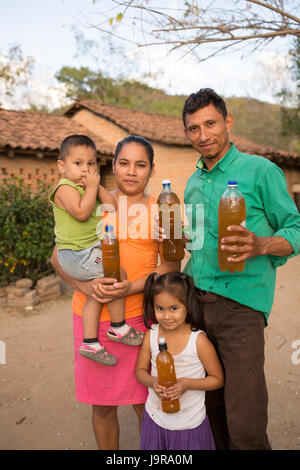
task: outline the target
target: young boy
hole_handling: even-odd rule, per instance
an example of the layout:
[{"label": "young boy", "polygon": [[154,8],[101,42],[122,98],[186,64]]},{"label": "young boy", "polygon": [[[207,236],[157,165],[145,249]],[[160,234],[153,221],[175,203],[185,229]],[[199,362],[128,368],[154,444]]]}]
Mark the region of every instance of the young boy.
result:
[{"label": "young boy", "polygon": [[[110,206],[110,210],[116,210],[117,204],[115,197],[99,184],[100,179],[97,168],[97,152],[95,144],[89,137],[82,135],[71,135],[63,140],[57,165],[62,177],[55,189],[51,193],[50,200],[53,205],[55,224],[56,243],[58,250],[58,259],[64,271],[73,278],[84,281],[103,276],[102,251],[101,247],[102,231],[100,212],[100,203]],[[107,352],[99,342],[97,335],[99,319],[102,305],[91,297],[87,297],[83,312],[83,321],[84,339],[79,351],[80,355],[105,365],[114,366],[117,362],[117,358]],[[143,333],[132,329],[125,321],[125,299],[118,299],[108,304],[111,320],[111,325],[107,333],[108,338],[133,346],[142,344],[143,338]],[[99,231],[99,222],[101,227]]]}]

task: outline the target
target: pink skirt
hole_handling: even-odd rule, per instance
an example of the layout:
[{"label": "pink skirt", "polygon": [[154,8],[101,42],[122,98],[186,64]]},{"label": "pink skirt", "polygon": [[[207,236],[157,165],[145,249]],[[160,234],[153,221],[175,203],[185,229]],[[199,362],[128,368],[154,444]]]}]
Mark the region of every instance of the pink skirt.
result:
[{"label": "pink skirt", "polygon": [[[74,361],[75,375],[75,391],[76,397],[79,402],[96,405],[112,406],[140,404],[145,403],[148,393],[148,389],[139,383],[135,377],[135,368],[139,347],[129,346],[111,341],[106,336],[106,332],[110,325],[109,321],[99,323],[98,336],[100,343],[111,353],[119,360],[116,366],[106,366],[85,358],[79,355],[78,351],[83,339],[83,330],[81,317],[73,314],[73,325],[75,357]],[[127,323],[131,325],[135,328],[144,332],[146,328],[143,322],[143,318],[140,316],[134,318],[126,319]]]}]

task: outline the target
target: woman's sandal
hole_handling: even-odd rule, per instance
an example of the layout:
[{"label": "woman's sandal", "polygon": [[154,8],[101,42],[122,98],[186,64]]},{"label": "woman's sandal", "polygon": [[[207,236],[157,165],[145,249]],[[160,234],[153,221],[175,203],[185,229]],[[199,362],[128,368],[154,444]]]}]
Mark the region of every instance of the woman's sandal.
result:
[{"label": "woman's sandal", "polygon": [[107,352],[105,348],[104,347],[99,350],[96,349],[90,346],[85,344],[84,346],[82,345],[79,349],[79,354],[84,357],[88,359],[90,359],[98,363],[109,366],[114,366],[117,364],[117,360],[114,356]]},{"label": "woman's sandal", "polygon": [[126,344],[132,346],[138,346],[142,344],[144,337],[144,333],[138,330],[135,330],[131,325],[127,333],[123,335],[121,335],[110,329],[107,330],[106,334],[109,339],[113,341]]}]

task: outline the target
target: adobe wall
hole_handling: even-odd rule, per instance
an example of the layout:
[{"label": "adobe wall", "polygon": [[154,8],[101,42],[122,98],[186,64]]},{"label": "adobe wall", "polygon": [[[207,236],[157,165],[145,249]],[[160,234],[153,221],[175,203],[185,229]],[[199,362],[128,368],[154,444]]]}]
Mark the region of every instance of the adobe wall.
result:
[{"label": "adobe wall", "polygon": [[98,116],[87,110],[83,109],[75,114],[72,119],[81,124],[92,131],[93,133],[115,145],[124,138],[130,134],[110,121],[100,116]]},{"label": "adobe wall", "polygon": [[195,170],[195,166],[199,158],[199,154],[189,147],[184,147],[172,146],[154,143],[153,145],[155,154],[154,160],[155,164],[155,175],[150,181],[148,187],[148,192],[157,197],[162,189],[162,180],[170,178],[172,190],[177,194],[183,204],[184,196],[184,190],[188,179]]}]

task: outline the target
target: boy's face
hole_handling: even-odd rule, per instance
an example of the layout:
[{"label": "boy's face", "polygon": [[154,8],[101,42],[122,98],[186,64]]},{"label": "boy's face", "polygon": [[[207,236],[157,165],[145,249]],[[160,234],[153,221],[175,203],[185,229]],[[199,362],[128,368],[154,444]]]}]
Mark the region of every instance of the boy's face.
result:
[{"label": "boy's face", "polygon": [[64,177],[69,179],[79,186],[85,188],[85,177],[87,173],[96,172],[97,170],[97,163],[96,154],[94,150],[90,147],[84,146],[74,146],[71,147],[68,155],[66,156],[64,161],[60,160],[57,161],[58,168],[60,172]]}]

